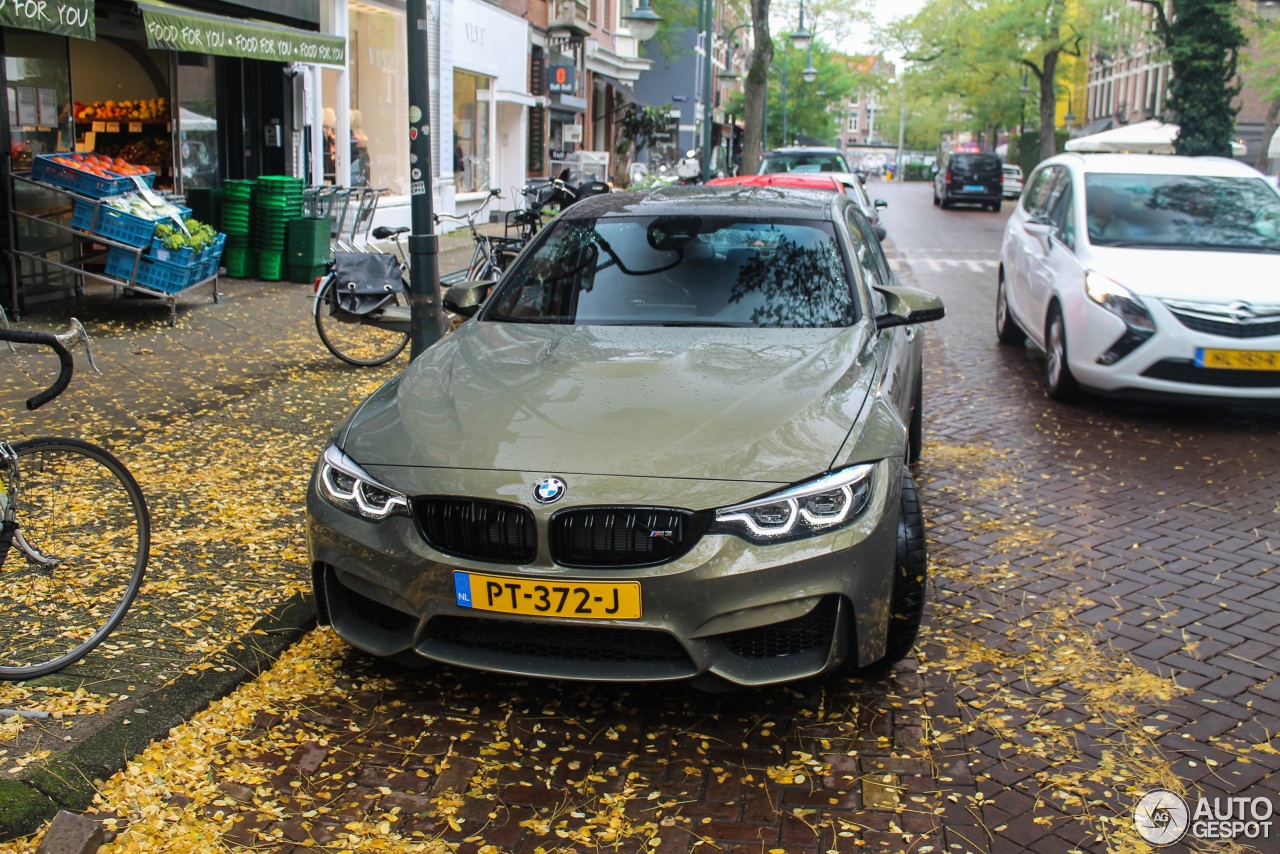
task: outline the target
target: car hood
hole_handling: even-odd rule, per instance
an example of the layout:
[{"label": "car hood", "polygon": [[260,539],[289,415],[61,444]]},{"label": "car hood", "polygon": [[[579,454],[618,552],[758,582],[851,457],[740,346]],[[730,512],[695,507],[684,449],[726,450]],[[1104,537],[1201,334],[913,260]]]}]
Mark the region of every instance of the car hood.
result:
[{"label": "car hood", "polygon": [[866,323],[839,330],[544,326],[525,324],[469,322],[415,359],[403,374],[370,397],[352,418],[342,440],[343,450],[361,464],[611,475],[630,475],[791,483],[828,469],[865,401],[876,371],[866,354]]},{"label": "car hood", "polygon": [[1195,250],[1166,250],[1114,247],[1092,247],[1096,262],[1093,268],[1107,275],[1136,294],[1145,297],[1206,302],[1229,302],[1240,300],[1258,304],[1280,304],[1280,291],[1275,284],[1280,281],[1280,253],[1254,252],[1230,252]]}]

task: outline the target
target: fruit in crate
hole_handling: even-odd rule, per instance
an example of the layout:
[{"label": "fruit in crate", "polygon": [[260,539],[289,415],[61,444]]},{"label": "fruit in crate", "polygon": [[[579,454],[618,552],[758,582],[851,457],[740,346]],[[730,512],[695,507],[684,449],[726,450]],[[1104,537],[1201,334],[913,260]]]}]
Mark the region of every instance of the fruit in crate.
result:
[{"label": "fruit in crate", "polygon": [[125,177],[151,174],[151,168],[131,164],[125,160],[104,155],[77,152],[54,156],[53,161],[61,165],[105,178]]}]

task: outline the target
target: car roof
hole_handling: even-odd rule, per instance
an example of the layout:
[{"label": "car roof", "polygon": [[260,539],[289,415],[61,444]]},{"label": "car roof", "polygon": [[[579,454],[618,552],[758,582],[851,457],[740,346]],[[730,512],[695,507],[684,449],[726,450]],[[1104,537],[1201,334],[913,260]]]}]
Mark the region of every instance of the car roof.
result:
[{"label": "car roof", "polygon": [[799,153],[838,153],[843,155],[843,152],[838,148],[830,146],[784,146],[779,148],[768,150],[762,155],[766,157]]},{"label": "car roof", "polygon": [[640,216],[738,215],[753,218],[832,220],[833,200],[844,198],[844,194],[788,187],[739,185],[711,187],[701,186],[674,186],[608,193],[587,198],[569,207],[558,219],[591,219],[614,216]]},{"label": "car roof", "polygon": [[781,186],[820,190],[843,191],[843,185],[836,175],[841,173],[822,173],[784,172],[752,175],[743,175],[712,179],[706,182],[706,186],[730,186],[734,185],[765,186]]},{"label": "car roof", "polygon": [[1213,177],[1262,177],[1261,173],[1246,164],[1223,157],[1194,157],[1164,154],[1063,153],[1052,158],[1054,162],[1072,164],[1090,173],[1182,175]]}]

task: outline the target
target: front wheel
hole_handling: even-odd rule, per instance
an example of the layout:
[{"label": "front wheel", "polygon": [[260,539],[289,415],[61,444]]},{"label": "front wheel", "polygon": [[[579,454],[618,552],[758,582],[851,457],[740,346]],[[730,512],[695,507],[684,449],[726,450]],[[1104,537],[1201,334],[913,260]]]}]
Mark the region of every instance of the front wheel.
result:
[{"label": "front wheel", "polygon": [[13,444],[16,460],[0,463],[4,503],[13,502],[16,526],[0,567],[0,679],[29,679],[53,673],[84,657],[120,623],[142,584],[149,555],[149,515],[141,489],[123,464],[105,449],[76,439],[40,438]]},{"label": "front wheel", "polygon": [[[344,310],[337,301],[336,277],[330,274],[321,285],[315,300],[313,310],[317,331],[324,345],[339,359],[349,364],[359,366],[377,366],[393,360],[408,344],[410,337],[408,332],[380,328],[376,325],[381,309],[366,315],[356,315]],[[388,306],[407,306],[407,297],[401,292],[395,294]]]},{"label": "front wheel", "polygon": [[889,620],[883,664],[892,664],[904,658],[914,646],[923,617],[926,595],[927,569],[927,555],[924,519],[915,482],[909,470],[903,466],[896,555],[893,573]]},{"label": "front wheel", "polygon": [[1069,368],[1064,319],[1060,308],[1055,304],[1050,312],[1045,335],[1046,347],[1046,363],[1045,374],[1046,392],[1051,399],[1063,402],[1071,401],[1078,396],[1080,386]]}]

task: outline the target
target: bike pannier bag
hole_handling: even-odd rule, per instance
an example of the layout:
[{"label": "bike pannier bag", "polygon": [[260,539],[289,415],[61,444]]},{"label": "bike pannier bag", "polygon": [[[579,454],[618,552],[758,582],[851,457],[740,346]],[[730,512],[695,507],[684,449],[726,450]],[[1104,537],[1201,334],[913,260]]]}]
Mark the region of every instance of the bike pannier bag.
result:
[{"label": "bike pannier bag", "polygon": [[404,289],[401,264],[395,255],[371,253],[337,252],[334,259],[335,287],[339,308],[352,314],[365,315],[378,309]]}]

